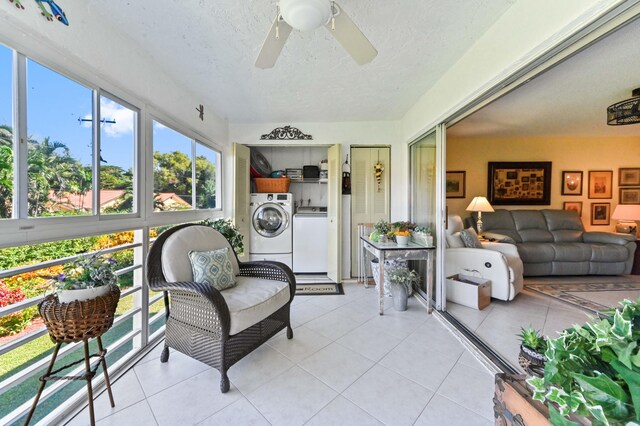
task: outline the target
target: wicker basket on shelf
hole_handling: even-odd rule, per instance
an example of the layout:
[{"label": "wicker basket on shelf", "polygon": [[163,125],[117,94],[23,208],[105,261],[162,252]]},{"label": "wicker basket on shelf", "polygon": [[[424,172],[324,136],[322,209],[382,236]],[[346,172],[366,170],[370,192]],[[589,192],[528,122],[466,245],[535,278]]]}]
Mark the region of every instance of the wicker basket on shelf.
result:
[{"label": "wicker basket on shelf", "polygon": [[254,178],[257,193],[286,193],[289,191],[289,187],[291,180],[290,178]]},{"label": "wicker basket on shelf", "polygon": [[51,337],[53,343],[66,343],[77,342],[100,336],[108,330],[113,324],[115,311],[120,298],[120,289],[116,286],[111,286],[111,290],[106,295],[83,301],[76,301],[69,303],[60,303],[56,294],[49,295],[37,306]]}]

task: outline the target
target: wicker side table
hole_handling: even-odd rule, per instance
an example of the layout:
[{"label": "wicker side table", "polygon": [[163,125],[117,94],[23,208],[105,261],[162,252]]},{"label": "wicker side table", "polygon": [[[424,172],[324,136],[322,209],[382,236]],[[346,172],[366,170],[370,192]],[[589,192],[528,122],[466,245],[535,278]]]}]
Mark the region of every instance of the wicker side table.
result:
[{"label": "wicker side table", "polygon": [[[90,421],[91,425],[95,425],[95,417],[93,403],[93,391],[91,382],[98,368],[102,366],[111,406],[115,407],[109,379],[105,357],[107,352],[102,343],[101,336],[113,325],[114,315],[120,296],[120,289],[116,286],[112,286],[108,294],[90,300],[67,303],[61,303],[56,295],[49,295],[38,305],[39,311],[45,323],[51,339],[56,345],[46,372],[40,379],[41,383],[29,413],[24,424],[28,425],[35,411],[36,407],[47,381],[54,380],[86,380],[88,393]],[[84,342],[84,358],[80,359],[53,371],[54,364],[60,348],[63,343],[80,342]],[[84,362],[85,366],[85,373],[74,376],[57,376],[60,372]],[[98,352],[94,354],[89,354],[89,341],[92,337],[97,339]],[[96,357],[97,361],[92,367],[90,361],[91,357]]]}]

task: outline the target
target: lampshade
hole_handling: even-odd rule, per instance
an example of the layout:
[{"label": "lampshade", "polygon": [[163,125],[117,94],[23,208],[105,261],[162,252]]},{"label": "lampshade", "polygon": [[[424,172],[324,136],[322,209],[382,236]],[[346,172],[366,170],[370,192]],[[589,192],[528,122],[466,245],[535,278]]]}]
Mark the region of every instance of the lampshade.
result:
[{"label": "lampshade", "polygon": [[471,202],[466,209],[467,211],[478,212],[494,212],[494,210],[486,198],[487,197],[477,196]]},{"label": "lampshade", "polygon": [[640,205],[636,204],[618,204],[614,210],[612,217],[612,219],[621,220],[640,221]]},{"label": "lampshade", "polygon": [[640,123],[640,87],[632,91],[632,98],[626,100],[612,105],[607,108],[607,125],[624,125]]},{"label": "lampshade", "polygon": [[280,0],[280,7],[282,18],[292,27],[301,31],[311,31],[327,23],[331,17],[331,4],[329,0]]}]

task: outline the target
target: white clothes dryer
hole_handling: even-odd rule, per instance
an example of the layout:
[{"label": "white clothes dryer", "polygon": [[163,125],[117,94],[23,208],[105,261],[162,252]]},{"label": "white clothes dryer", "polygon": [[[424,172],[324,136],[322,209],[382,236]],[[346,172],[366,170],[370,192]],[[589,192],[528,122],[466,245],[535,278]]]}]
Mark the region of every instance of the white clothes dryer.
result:
[{"label": "white clothes dryer", "polygon": [[250,261],[269,260],[282,262],[292,268],[292,228],[293,198],[291,193],[255,193],[250,195],[250,215],[251,219],[250,238]]}]

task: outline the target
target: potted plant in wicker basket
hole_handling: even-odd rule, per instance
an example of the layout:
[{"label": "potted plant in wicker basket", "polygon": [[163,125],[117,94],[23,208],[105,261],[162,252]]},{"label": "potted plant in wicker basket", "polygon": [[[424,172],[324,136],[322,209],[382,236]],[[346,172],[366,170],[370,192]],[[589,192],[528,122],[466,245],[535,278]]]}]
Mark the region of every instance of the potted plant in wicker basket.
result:
[{"label": "potted plant in wicker basket", "polygon": [[521,340],[520,353],[518,358],[520,366],[528,373],[542,378],[546,358],[544,354],[547,347],[547,343],[545,337],[537,330],[532,327],[522,328],[518,336]]},{"label": "potted plant in wicker basket", "polygon": [[69,303],[75,301],[83,301],[106,295],[117,282],[117,277],[115,273],[116,261],[99,253],[92,253],[79,257],[75,260],[66,264],[64,268],[64,273],[57,276],[56,291],[60,303]]}]

